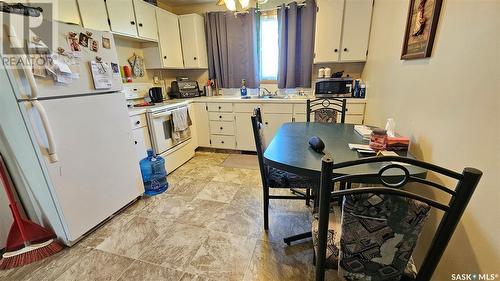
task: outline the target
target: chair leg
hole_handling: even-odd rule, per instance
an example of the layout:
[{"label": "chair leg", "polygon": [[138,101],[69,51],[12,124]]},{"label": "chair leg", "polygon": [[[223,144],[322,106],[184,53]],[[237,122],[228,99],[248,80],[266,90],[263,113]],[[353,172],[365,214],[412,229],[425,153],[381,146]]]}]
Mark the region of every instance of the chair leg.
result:
[{"label": "chair leg", "polygon": [[309,188],[306,190],[306,195],[307,197],[306,202],[306,206],[310,206],[310,204],[311,192]]},{"label": "chair leg", "polygon": [[263,205],[264,211],[263,209],[264,219],[264,230],[266,230],[266,232],[269,228],[269,189],[268,187],[264,187],[263,190]]},{"label": "chair leg", "polygon": [[288,245],[292,244],[290,243],[292,242],[308,238],[312,237],[312,232],[305,232],[300,234],[288,237],[287,237],[283,239],[286,244]]}]

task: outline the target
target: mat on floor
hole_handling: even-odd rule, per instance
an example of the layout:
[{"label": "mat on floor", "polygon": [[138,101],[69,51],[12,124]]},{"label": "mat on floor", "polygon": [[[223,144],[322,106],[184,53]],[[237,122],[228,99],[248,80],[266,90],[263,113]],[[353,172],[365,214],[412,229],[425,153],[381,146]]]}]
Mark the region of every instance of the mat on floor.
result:
[{"label": "mat on floor", "polygon": [[223,167],[235,168],[252,169],[258,170],[259,168],[258,160],[257,155],[241,154],[230,154],[222,164]]}]

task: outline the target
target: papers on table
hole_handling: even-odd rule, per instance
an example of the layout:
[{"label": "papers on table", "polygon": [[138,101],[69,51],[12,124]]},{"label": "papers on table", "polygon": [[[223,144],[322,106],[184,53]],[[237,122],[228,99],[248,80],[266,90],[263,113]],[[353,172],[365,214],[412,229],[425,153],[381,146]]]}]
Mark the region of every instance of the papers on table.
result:
[{"label": "papers on table", "polygon": [[370,145],[360,144],[353,144],[349,143],[348,145],[351,150],[355,150],[360,153],[365,154],[371,154],[375,155],[377,153],[368,146]]},{"label": "papers on table", "polygon": [[364,125],[355,125],[354,128],[355,131],[363,137],[363,139],[370,139],[372,131],[370,128]]}]

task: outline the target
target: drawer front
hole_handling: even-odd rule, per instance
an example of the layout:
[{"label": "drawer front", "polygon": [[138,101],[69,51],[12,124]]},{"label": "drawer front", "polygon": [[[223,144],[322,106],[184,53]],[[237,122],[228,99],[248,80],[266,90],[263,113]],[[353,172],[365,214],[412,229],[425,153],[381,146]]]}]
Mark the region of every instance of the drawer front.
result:
[{"label": "drawer front", "polygon": [[234,116],[233,113],[214,112],[209,112],[209,120],[214,121],[232,121],[234,120]]},{"label": "drawer front", "polygon": [[208,108],[208,111],[211,112],[231,112],[233,111],[233,107],[232,103],[209,103],[207,104]]},{"label": "drawer front", "polygon": [[141,114],[139,115],[131,116],[130,119],[132,129],[134,129],[141,128],[147,126],[147,121],[146,116],[145,114]]},{"label": "drawer front", "polygon": [[363,115],[346,115],[345,119],[345,123],[350,124],[363,124]]},{"label": "drawer front", "polygon": [[294,104],[293,107],[294,113],[306,114],[307,109],[306,106],[307,108],[307,103],[303,103],[305,104]]},{"label": "drawer front", "polygon": [[210,132],[211,134],[220,135],[235,135],[235,129],[234,122],[230,121],[231,122],[219,121],[210,121]]},{"label": "drawer front", "polygon": [[211,135],[211,143],[212,147],[216,148],[227,149],[235,149],[236,145],[235,136],[214,135],[213,135]]},{"label": "drawer front", "polygon": [[281,113],[279,114],[292,113],[293,111],[293,105],[291,104],[264,104],[262,109],[264,114],[269,113]]},{"label": "drawer front", "polygon": [[347,114],[352,115],[363,115],[365,110],[365,104],[363,103],[356,103],[350,104],[348,103],[346,107],[347,107]]},{"label": "drawer front", "polygon": [[257,108],[261,108],[262,106],[261,104],[255,103],[235,103],[233,107],[234,107],[234,112],[245,113],[253,113],[254,109]]}]

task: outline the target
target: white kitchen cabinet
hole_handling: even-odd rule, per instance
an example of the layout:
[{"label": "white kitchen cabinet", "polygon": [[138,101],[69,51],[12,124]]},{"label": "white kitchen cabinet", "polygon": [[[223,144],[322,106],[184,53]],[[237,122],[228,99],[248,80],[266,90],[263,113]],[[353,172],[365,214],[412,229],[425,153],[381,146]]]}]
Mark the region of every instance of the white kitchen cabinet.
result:
[{"label": "white kitchen cabinet", "polygon": [[346,0],[344,16],[344,22],[342,40],[342,48],[340,58],[342,62],[351,61],[365,61],[367,54],[371,21],[372,16],[373,0]]},{"label": "white kitchen cabinet", "polygon": [[138,159],[138,162],[147,156],[147,150],[152,148],[152,146],[150,140],[148,126],[132,130],[133,134],[134,145]]},{"label": "white kitchen cabinet", "polygon": [[80,13],[82,21],[82,25],[86,28],[104,31],[108,31],[110,30],[108,22],[108,15],[107,15],[105,2],[102,0],[77,0]]},{"label": "white kitchen cabinet", "polygon": [[57,13],[54,17],[54,19],[65,23],[70,23],[80,25],[81,23],[80,16],[77,3],[76,0],[53,0],[52,2],[57,5]]},{"label": "white kitchen cabinet", "polygon": [[158,32],[155,11],[156,7],[141,0],[133,0],[135,11],[137,26],[138,36],[144,38],[154,40],[158,40]]},{"label": "white kitchen cabinet", "polygon": [[197,140],[197,145],[201,147],[210,147],[210,132],[208,112],[206,103],[194,103],[193,106],[194,120],[193,124],[196,132]]},{"label": "white kitchen cabinet", "polygon": [[284,123],[288,122],[292,122],[292,113],[288,113],[284,114],[280,113],[267,113],[264,111],[262,116],[263,120],[264,128],[264,139],[266,146],[269,145],[277,131],[281,126]]},{"label": "white kitchen cabinet", "polygon": [[239,113],[235,113],[236,140],[236,149],[240,150],[249,151],[256,151],[252,125],[251,121],[251,117],[254,113],[244,112]]},{"label": "white kitchen cabinet", "polygon": [[138,36],[137,27],[134,9],[133,5],[132,0],[106,0],[106,5],[109,19],[110,23],[111,31],[119,34],[136,37]]},{"label": "white kitchen cabinet", "polygon": [[207,68],[208,64],[206,44],[204,21],[203,17],[197,14],[188,14],[179,16],[179,22],[182,47],[185,68]]},{"label": "white kitchen cabinet", "polygon": [[373,0],[317,0],[318,10],[316,23],[315,44],[315,54],[314,63],[343,62],[366,61],[371,23],[373,4]]},{"label": "white kitchen cabinet", "polygon": [[182,50],[179,27],[178,16],[160,8],[155,8],[158,27],[158,44],[153,44],[149,46],[145,46],[143,50],[146,68],[151,69],[159,69],[163,68],[178,69],[184,68]]},{"label": "white kitchen cabinet", "polygon": [[315,52],[314,61],[315,63],[322,62],[330,62],[339,61],[342,30],[342,22],[344,10],[344,0],[317,0],[318,10],[316,18],[315,45]]}]

